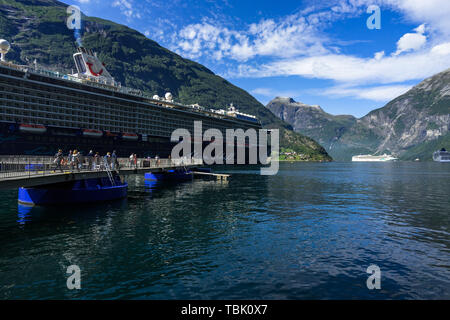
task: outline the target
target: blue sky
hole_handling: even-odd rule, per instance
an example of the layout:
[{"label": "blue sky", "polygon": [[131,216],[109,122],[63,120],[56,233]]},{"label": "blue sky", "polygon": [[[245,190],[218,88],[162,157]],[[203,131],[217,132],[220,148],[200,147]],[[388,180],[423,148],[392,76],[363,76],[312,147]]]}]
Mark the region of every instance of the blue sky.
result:
[{"label": "blue sky", "polygon": [[[350,114],[360,117],[403,93],[425,78],[450,67],[450,0],[361,0],[319,1],[227,0],[223,1],[201,0],[111,0],[71,0],[64,3],[78,5],[86,15],[99,17],[127,25],[184,57],[199,62],[236,85],[246,90],[264,104],[276,96],[288,96],[305,103],[321,105],[324,110],[333,114]],[[366,9],[373,5],[379,6],[381,14],[381,29],[368,29],[366,22],[371,15]]]}]

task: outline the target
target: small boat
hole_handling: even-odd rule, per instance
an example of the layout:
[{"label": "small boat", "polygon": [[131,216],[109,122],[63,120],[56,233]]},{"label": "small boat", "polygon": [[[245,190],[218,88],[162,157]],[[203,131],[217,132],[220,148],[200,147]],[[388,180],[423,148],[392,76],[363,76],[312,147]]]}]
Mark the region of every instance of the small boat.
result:
[{"label": "small boat", "polygon": [[446,151],[445,147],[444,149],[443,147],[442,149],[433,153],[433,160],[437,162],[450,162],[450,152]]},{"label": "small boat", "polygon": [[47,128],[46,127],[42,125],[30,124],[22,124],[18,127],[20,131],[28,133],[41,134],[45,133],[47,130]]},{"label": "small boat", "polygon": [[138,140],[138,135],[133,133],[123,133],[122,135],[122,139],[127,140],[134,141]]},{"label": "small boat", "polygon": [[205,167],[201,167],[200,168],[196,168],[193,170],[197,172],[212,173],[212,169],[210,168]]},{"label": "small boat", "polygon": [[90,203],[97,202],[114,200],[123,198],[127,196],[128,183],[120,181],[120,177],[116,176],[113,183],[107,178],[95,178],[56,184],[51,186],[47,186],[30,188],[19,188],[19,192],[18,199],[20,204],[35,205],[46,205]]},{"label": "small boat", "polygon": [[83,136],[97,138],[99,138],[103,136],[103,132],[98,130],[88,129],[84,129],[83,132]]},{"label": "small boat", "polygon": [[145,173],[145,180],[156,181],[168,181],[172,182],[179,181],[188,181],[193,179],[193,175],[191,171],[190,170],[180,169],[173,169],[175,170],[170,170],[163,172],[155,172]]}]

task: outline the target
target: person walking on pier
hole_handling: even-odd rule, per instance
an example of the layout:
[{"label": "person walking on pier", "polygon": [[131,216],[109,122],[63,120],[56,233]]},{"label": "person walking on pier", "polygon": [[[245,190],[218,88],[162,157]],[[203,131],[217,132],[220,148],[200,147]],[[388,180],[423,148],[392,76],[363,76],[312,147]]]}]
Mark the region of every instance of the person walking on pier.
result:
[{"label": "person walking on pier", "polygon": [[54,162],[56,165],[54,169],[54,171],[55,173],[58,168],[62,173],[63,171],[61,165],[63,161],[63,154],[61,149],[59,149],[57,153],[56,152]]},{"label": "person walking on pier", "polygon": [[93,170],[95,169],[93,161],[94,159],[94,154],[93,150],[90,150],[87,156],[88,164],[88,168],[89,170]]},{"label": "person walking on pier", "polygon": [[96,151],[94,158],[94,166],[98,169],[96,170],[100,170],[100,158],[101,158],[98,151],[97,153]]},{"label": "person walking on pier", "polygon": [[72,169],[75,166],[78,172],[79,170],[80,172],[81,160],[81,154],[76,150],[73,151],[72,160]]},{"label": "person walking on pier", "polygon": [[73,169],[73,154],[72,150],[69,150],[69,154],[68,154],[66,162],[69,166],[71,169],[72,171]]}]

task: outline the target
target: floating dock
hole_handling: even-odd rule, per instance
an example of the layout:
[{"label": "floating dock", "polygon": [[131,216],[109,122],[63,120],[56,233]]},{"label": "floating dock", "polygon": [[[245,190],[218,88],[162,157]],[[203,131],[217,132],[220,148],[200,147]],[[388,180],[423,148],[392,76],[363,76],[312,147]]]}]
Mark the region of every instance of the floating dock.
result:
[{"label": "floating dock", "polygon": [[222,174],[206,172],[192,171],[192,174],[194,178],[217,179],[215,180],[228,181],[229,176],[231,175],[226,174]]}]

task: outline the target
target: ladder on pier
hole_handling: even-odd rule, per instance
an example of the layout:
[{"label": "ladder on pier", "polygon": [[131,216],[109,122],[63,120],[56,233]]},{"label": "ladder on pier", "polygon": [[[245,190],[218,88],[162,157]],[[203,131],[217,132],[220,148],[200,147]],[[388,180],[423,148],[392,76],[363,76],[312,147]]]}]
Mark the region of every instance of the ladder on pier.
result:
[{"label": "ladder on pier", "polygon": [[107,174],[112,186],[115,186],[115,182],[111,169],[109,165],[105,160],[104,163]]}]

